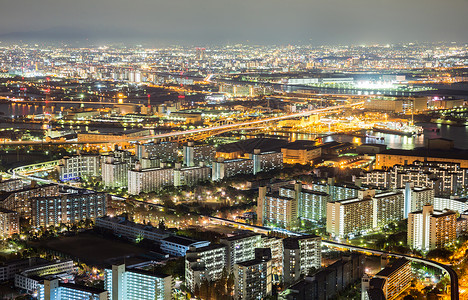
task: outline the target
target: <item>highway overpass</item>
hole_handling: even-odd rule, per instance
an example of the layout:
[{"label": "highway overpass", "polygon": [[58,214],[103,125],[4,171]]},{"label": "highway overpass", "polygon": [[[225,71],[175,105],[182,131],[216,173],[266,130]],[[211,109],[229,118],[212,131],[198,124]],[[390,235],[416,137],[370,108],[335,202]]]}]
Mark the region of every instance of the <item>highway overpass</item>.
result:
[{"label": "highway overpass", "polygon": [[131,137],[116,139],[112,141],[106,140],[96,140],[76,142],[77,141],[52,141],[48,142],[40,141],[3,141],[4,145],[42,145],[83,144],[112,144],[128,142],[159,140],[171,139],[176,137],[216,131],[225,131],[239,129],[243,127],[248,127],[265,123],[278,121],[309,116],[315,114],[321,114],[362,105],[365,102],[359,102],[350,104],[334,106],[285,115],[237,123],[202,128],[183,131],[179,131],[160,134],[140,137]]}]

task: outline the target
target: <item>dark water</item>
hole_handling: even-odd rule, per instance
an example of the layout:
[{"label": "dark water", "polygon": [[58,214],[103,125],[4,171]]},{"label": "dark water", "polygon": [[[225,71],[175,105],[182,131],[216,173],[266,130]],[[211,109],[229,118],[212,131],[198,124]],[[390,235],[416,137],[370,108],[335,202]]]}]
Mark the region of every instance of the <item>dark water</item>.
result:
[{"label": "dark water", "polygon": [[[424,147],[427,140],[429,139],[442,137],[453,140],[456,148],[464,149],[468,149],[468,127],[460,127],[447,125],[427,123],[421,123],[416,125],[424,127],[424,131],[423,135],[410,137],[369,131],[368,134],[373,137],[360,138],[347,135],[332,135],[324,137],[323,141],[326,142],[336,141],[341,142],[367,143],[386,144],[388,148],[409,150],[420,147]],[[276,133],[279,135],[286,135],[295,140],[308,140],[315,139],[317,136],[313,134],[285,133]]]}]

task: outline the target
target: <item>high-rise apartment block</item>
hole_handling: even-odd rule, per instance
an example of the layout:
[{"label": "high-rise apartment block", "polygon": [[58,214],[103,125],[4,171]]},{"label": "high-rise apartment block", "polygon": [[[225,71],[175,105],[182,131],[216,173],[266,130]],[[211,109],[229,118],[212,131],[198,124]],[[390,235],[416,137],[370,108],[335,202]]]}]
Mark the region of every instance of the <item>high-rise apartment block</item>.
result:
[{"label": "high-rise apartment block", "polygon": [[67,224],[76,222],[87,219],[95,220],[95,219],[106,215],[107,201],[107,194],[84,190],[78,190],[74,193],[70,193],[46,197],[39,197],[31,198],[31,206],[32,208],[30,216],[32,225],[37,227],[42,226],[54,226],[63,223]]},{"label": "high-rise apartment block", "polygon": [[101,167],[100,162],[100,157],[97,155],[76,155],[78,156],[66,157],[62,158],[57,168],[59,173],[60,180],[65,181],[80,179],[80,178],[93,176],[99,176]]},{"label": "high-rise apartment block", "polygon": [[421,211],[409,213],[408,220],[408,245],[412,248],[427,251],[437,248],[442,248],[454,242],[456,238],[456,223],[457,217],[455,212],[451,211],[435,211],[432,205],[425,205]]},{"label": "high-rise apartment block", "polygon": [[215,161],[213,162],[212,169],[212,180],[216,181],[231,177],[240,174],[253,174],[254,168],[254,164],[252,159],[241,159],[243,158],[226,160],[220,157]]},{"label": "high-rise apartment block", "polygon": [[102,181],[105,187],[115,188],[122,187],[127,187],[128,177],[128,172],[130,167],[129,164],[123,161],[116,160],[115,158],[110,157],[106,157],[104,162],[102,164]]},{"label": "high-rise apartment block", "polygon": [[254,170],[253,168],[253,173],[256,174],[260,172],[267,172],[275,169],[279,169],[283,168],[283,153],[281,152],[269,151],[271,152],[263,152],[259,149],[254,149],[253,153],[249,154],[249,158],[253,160]]},{"label": "high-rise apartment block", "polygon": [[412,278],[411,265],[410,261],[404,258],[400,258],[376,274],[369,282],[369,289],[362,292],[368,294],[366,299],[373,300],[382,299],[393,300],[397,298],[400,294],[410,286]]},{"label": "high-rise apartment block", "polygon": [[176,162],[178,155],[178,143],[174,142],[160,142],[158,143],[154,143],[140,144],[136,146],[136,155],[138,159],[145,158],[153,158],[151,157],[160,158],[164,162]]},{"label": "high-rise apartment block", "polygon": [[188,142],[188,144],[183,146],[183,162],[184,166],[190,167],[204,165],[211,166],[216,154],[216,149],[212,145],[202,144],[196,144],[193,142]]},{"label": "high-rise apartment block", "polygon": [[318,222],[324,219],[326,214],[326,206],[329,201],[330,196],[326,193],[309,189],[298,182],[294,185],[281,186],[277,192],[266,194],[266,187],[260,187],[257,205],[257,215],[258,221],[262,224],[272,223],[282,227],[289,228],[297,224],[299,220],[305,220],[313,222]]},{"label": "high-rise apartment block", "polygon": [[20,232],[19,215],[17,212],[2,208],[0,208],[0,237],[5,238],[11,237],[13,234],[17,234]]},{"label": "high-rise apartment block", "polygon": [[28,217],[31,213],[31,203],[30,199],[36,197],[44,197],[55,196],[59,195],[59,186],[54,184],[48,184],[44,185],[34,185],[23,189],[5,193],[0,194],[0,207],[10,210],[18,212],[20,216],[24,216]]},{"label": "high-rise apartment block", "polygon": [[254,259],[255,256],[254,249],[258,247],[262,246],[262,236],[259,234],[248,233],[246,234],[237,235],[221,239],[220,243],[227,246],[227,267],[230,273],[233,271],[234,264],[245,261],[249,260]]},{"label": "high-rise apartment block", "polygon": [[254,251],[254,259],[249,260],[237,263],[234,266],[234,271],[235,285],[234,291],[235,299],[243,300],[254,299],[263,299],[272,294],[272,276],[271,272],[272,268],[271,261],[271,250],[268,248],[256,248]]},{"label": "high-rise apartment block", "polygon": [[210,167],[204,166],[183,167],[182,168],[180,164],[176,164],[176,166],[173,171],[174,175],[174,186],[178,187],[179,186],[192,186],[200,182],[207,181],[211,179],[212,171]]},{"label": "high-rise apartment block", "polygon": [[145,169],[141,169],[141,167],[138,163],[135,168],[135,169],[128,171],[128,193],[132,195],[137,195],[143,192],[149,192],[158,190],[166,186],[170,186],[174,185],[174,169],[170,168],[161,168]]},{"label": "high-rise apartment block", "polygon": [[387,192],[376,194],[374,190],[361,190],[357,198],[331,202],[327,204],[327,218],[326,222],[327,232],[333,235],[340,238],[368,232],[374,229],[382,227],[391,222],[402,220],[404,216],[404,195],[400,192]]},{"label": "high-rise apartment block", "polygon": [[125,263],[120,265],[114,265],[110,268],[105,269],[104,280],[104,287],[109,293],[107,300],[121,300],[125,299],[132,300],[168,300],[172,299],[173,280],[171,275],[159,274],[155,272],[144,271],[139,269],[129,269],[125,267]]},{"label": "high-rise apartment block", "polygon": [[283,240],[283,277],[285,283],[290,284],[298,280],[301,275],[307,275],[313,269],[319,269],[321,266],[321,238],[316,235],[303,235],[305,236],[293,237],[288,237]]},{"label": "high-rise apartment block", "polygon": [[462,188],[468,184],[468,169],[461,168],[459,163],[428,161],[424,162],[416,161],[411,164],[398,164],[387,170],[375,170],[365,173],[361,179],[362,183],[371,186],[387,189],[395,189],[404,188],[406,183],[410,183],[416,187],[425,187],[434,189],[435,195],[450,195],[456,193]]},{"label": "high-rise apartment block", "polygon": [[186,252],[185,261],[185,276],[186,286],[192,291],[194,291],[196,286],[200,287],[203,280],[214,281],[220,278],[224,271],[229,272],[226,268],[227,258],[227,246],[220,244],[214,244],[199,248],[191,248]]}]

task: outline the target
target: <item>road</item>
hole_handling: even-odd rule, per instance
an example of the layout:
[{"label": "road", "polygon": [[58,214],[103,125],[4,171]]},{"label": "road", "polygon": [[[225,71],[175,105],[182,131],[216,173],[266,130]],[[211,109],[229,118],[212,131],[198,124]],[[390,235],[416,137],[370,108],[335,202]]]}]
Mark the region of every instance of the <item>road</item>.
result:
[{"label": "road", "polygon": [[289,119],[304,117],[316,114],[326,113],[331,111],[340,110],[361,105],[365,102],[357,102],[357,103],[335,106],[317,109],[275,117],[230,124],[183,131],[172,132],[155,135],[140,137],[130,137],[112,140],[112,141],[105,140],[79,141],[81,142],[71,141],[52,141],[48,142],[40,141],[4,141],[3,145],[24,145],[28,144],[30,145],[35,144],[39,145],[44,144],[52,144],[56,145],[69,144],[112,144],[126,142],[132,142],[153,140],[166,139],[187,135],[195,134],[212,131],[217,131],[240,128],[240,127],[256,125],[271,122]]},{"label": "road", "polygon": [[363,247],[346,244],[344,244],[326,240],[322,240],[322,245],[341,248],[344,248],[352,250],[366,252],[378,255],[386,255],[401,258],[405,258],[412,261],[435,267],[450,275],[450,292],[452,300],[459,300],[459,291],[458,276],[454,270],[450,267],[446,265],[430,260],[413,256],[390,252],[378,250],[371,249]]},{"label": "road", "polygon": [[[330,241],[328,240],[322,240],[322,245],[331,247],[344,248],[351,250],[371,253],[377,255],[386,255],[401,258],[405,258],[409,260],[431,266],[439,269],[448,274],[450,278],[450,286],[451,300],[459,300],[459,289],[458,276],[452,268],[446,265],[430,260],[409,255],[402,254],[373,249]],[[299,236],[303,234],[285,230],[279,231],[275,229],[267,227],[251,225],[238,222],[213,216],[204,216],[202,217],[207,217],[212,222],[237,226],[243,229],[251,230],[258,233],[267,234],[271,231],[276,231],[295,236]],[[7,171],[15,177],[18,177],[29,180],[36,180],[40,182],[57,184],[56,182],[31,176],[18,174],[15,170],[23,168],[21,167],[16,169]],[[144,201],[134,201],[136,202],[157,207],[165,207],[162,205]],[[59,186],[66,187],[71,187],[70,185],[64,184],[58,184]]]}]

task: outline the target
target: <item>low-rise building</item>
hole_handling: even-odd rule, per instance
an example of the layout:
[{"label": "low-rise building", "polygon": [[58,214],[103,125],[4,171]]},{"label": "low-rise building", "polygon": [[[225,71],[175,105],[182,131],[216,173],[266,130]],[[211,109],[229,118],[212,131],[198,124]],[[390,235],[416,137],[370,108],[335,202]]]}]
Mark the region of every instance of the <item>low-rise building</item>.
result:
[{"label": "low-rise building", "polygon": [[15,274],[15,287],[25,291],[31,294],[35,294],[38,293],[38,288],[41,281],[41,277],[53,274],[66,273],[71,274],[74,270],[74,262],[71,260],[62,261],[50,262],[26,268],[20,273]]},{"label": "low-rise building", "polygon": [[319,147],[317,147],[315,141],[310,141],[298,140],[288,144],[282,147],[281,151],[283,155],[283,160],[285,164],[300,164],[304,165],[313,163],[314,160],[318,158],[322,155],[322,149]]},{"label": "low-rise building", "polygon": [[145,225],[132,222],[122,217],[116,217],[104,216],[95,220],[95,226],[98,228],[103,228],[112,231],[114,235],[127,238],[134,241],[138,241],[144,239],[155,242],[159,242],[163,239],[168,237],[173,234],[169,232],[149,225]]},{"label": "low-rise building", "polygon": [[165,253],[167,253],[173,256],[185,256],[187,251],[191,248],[198,248],[205,247],[210,245],[210,241],[199,241],[184,237],[178,236],[169,236],[169,237],[162,239],[160,249]]}]

